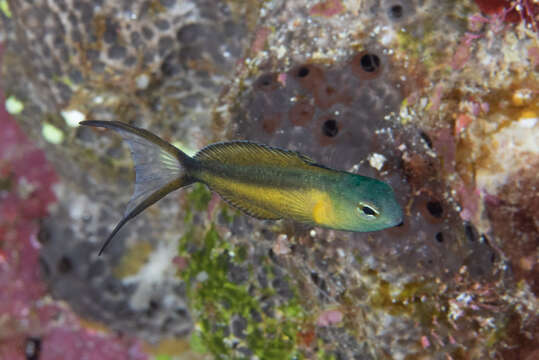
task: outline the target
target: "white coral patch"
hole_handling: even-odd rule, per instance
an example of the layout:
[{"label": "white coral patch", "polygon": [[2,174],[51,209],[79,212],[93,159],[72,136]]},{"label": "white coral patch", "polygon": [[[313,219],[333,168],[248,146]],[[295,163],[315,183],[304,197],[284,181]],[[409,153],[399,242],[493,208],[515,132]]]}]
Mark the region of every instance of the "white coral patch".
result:
[{"label": "white coral patch", "polygon": [[385,156],[381,154],[377,153],[373,153],[368,156],[368,161],[371,167],[372,167],[379,171],[381,170],[386,160],[387,160]]},{"label": "white coral patch", "polygon": [[509,177],[522,169],[527,169],[534,165],[530,162],[530,157],[535,157],[539,156],[539,146],[537,146],[537,139],[539,139],[539,131],[538,120],[536,116],[523,116],[517,121],[513,122],[493,135],[488,144],[491,152],[489,159],[489,166],[482,167],[477,170],[476,177],[476,184],[480,188],[491,194],[496,194],[498,187],[506,183]]},{"label": "white coral patch", "polygon": [[77,110],[65,110],[60,112],[65,121],[68,126],[74,127],[78,126],[80,122],[85,120],[87,116],[83,113]]}]

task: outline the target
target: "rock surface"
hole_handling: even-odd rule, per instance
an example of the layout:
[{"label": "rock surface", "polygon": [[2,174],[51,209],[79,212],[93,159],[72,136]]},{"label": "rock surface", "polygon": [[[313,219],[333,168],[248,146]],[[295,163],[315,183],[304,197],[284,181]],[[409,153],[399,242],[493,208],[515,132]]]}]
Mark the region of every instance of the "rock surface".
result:
[{"label": "rock surface", "polygon": [[[15,117],[33,141],[43,148],[59,175],[56,207],[40,226],[42,273],[55,299],[63,299],[81,316],[100,321],[113,330],[129,333],[151,343],[190,336],[191,347],[219,358],[451,359],[533,359],[539,346],[538,184],[539,50],[536,23],[538,6],[527,1],[497,1],[494,7],[483,1],[353,0],[236,2],[154,0],[150,1],[34,1],[8,1],[11,16],[1,15],[6,49],[2,69],[3,88],[25,106]],[[96,249],[117,221],[129,197],[132,173],[128,152],[114,133],[75,126],[80,119],[122,120],[148,129],[190,152],[216,140],[247,139],[299,151],[326,165],[382,179],[392,185],[406,214],[403,226],[369,234],[353,234],[305,227],[288,221],[269,222],[252,219],[231,209],[201,186],[171,194],[127,226],[101,258]]]}]

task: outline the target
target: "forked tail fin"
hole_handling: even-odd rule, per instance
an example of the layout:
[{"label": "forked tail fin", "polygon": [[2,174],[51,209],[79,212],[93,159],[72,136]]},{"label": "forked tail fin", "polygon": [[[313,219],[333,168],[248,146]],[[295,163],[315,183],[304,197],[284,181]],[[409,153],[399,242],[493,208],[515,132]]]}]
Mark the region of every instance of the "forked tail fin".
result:
[{"label": "forked tail fin", "polygon": [[99,256],[103,252],[115,235],[128,221],[159,200],[169,193],[181,187],[191,184],[193,180],[188,176],[186,167],[194,160],[172,145],[146,130],[134,127],[124,123],[115,121],[98,121],[93,120],[80,122],[80,125],[109,128],[119,133],[129,146],[135,166],[136,179],[134,192],[128,204],[123,218],[116,226],[99,251]]}]

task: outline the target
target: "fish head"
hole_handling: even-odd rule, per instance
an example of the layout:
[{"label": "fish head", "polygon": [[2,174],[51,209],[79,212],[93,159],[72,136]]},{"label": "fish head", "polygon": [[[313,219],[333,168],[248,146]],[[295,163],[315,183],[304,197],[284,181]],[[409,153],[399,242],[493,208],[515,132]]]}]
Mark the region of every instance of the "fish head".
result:
[{"label": "fish head", "polygon": [[376,231],[392,227],[401,224],[403,219],[402,209],[397,200],[391,186],[386,183],[376,179],[353,174],[349,174],[350,176],[346,182],[345,189],[340,190],[339,209],[340,217],[343,221],[342,227],[346,230],[360,232]]}]

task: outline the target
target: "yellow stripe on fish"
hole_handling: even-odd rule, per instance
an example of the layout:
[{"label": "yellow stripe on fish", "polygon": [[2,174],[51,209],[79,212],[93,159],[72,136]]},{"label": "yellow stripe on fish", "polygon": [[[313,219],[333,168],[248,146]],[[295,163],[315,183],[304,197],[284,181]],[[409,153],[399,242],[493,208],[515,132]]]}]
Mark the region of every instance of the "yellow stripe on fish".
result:
[{"label": "yellow stripe on fish", "polygon": [[[254,217],[268,219],[295,218],[304,222],[317,224],[323,226],[329,226],[336,221],[332,200],[328,194],[316,189],[302,189],[286,190],[233,181],[232,179],[213,176],[207,178],[203,178],[210,188],[220,194],[229,203]],[[234,193],[229,195],[230,189],[234,189]]]},{"label": "yellow stripe on fish", "polygon": [[314,204],[312,207],[312,216],[314,223],[325,226],[331,226],[329,225],[337,222],[334,209],[332,201],[328,194],[320,191],[315,190],[311,190],[310,197],[314,200]]}]

